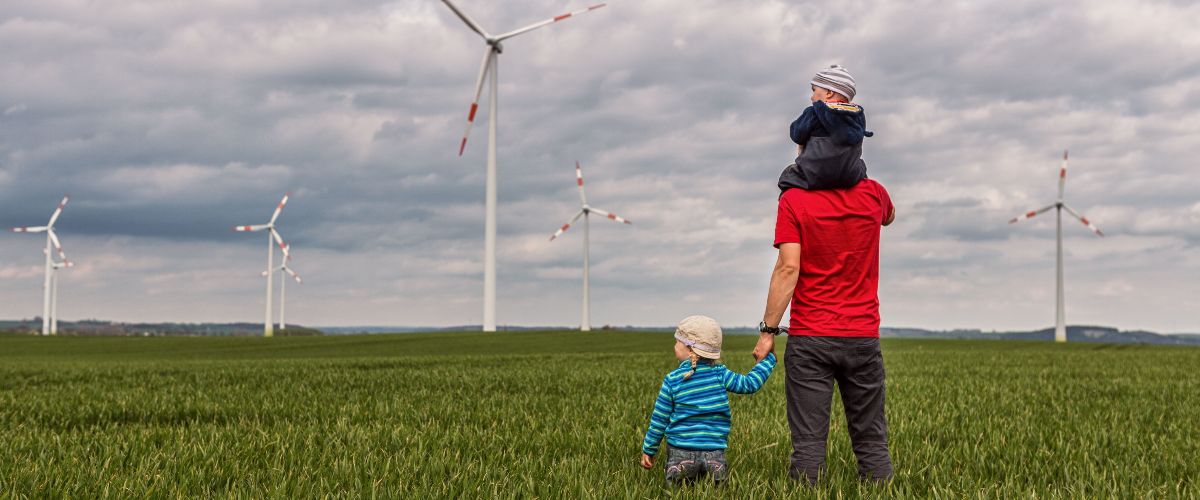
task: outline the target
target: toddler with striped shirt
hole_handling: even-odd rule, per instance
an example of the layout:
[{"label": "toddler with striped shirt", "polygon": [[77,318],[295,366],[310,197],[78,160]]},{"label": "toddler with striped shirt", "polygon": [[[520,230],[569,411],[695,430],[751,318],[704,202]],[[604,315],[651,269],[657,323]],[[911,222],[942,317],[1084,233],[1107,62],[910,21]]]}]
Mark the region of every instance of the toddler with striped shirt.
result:
[{"label": "toddler with striped shirt", "polygon": [[721,328],[714,319],[703,316],[690,316],[679,322],[676,333],[675,355],[681,362],[680,366],[666,375],[657,397],[643,443],[641,465],[648,469],[652,468],[664,434],[667,442],[665,473],[667,482],[674,484],[694,480],[706,474],[719,484],[727,478],[728,470],[724,454],[731,423],[731,414],[727,392],[750,394],[759,390],[770,375],[776,363],[776,356],[772,352],[753,367],[747,375],[736,374],[719,362],[722,339]]}]

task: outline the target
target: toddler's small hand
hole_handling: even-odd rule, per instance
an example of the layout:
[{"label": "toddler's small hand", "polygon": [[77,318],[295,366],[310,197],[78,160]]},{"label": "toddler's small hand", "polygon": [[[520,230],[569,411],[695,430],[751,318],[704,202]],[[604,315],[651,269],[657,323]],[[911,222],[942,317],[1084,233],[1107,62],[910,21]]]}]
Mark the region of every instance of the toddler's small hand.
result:
[{"label": "toddler's small hand", "polygon": [[650,469],[654,466],[653,462],[654,460],[652,456],[643,453],[640,463],[641,466],[646,469]]}]

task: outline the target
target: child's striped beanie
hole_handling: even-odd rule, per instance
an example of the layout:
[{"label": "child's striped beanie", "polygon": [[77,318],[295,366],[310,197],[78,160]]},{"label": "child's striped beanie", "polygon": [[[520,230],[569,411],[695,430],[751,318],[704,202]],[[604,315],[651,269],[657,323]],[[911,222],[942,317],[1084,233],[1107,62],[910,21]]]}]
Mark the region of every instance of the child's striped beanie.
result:
[{"label": "child's striped beanie", "polygon": [[812,79],[811,84],[843,95],[850,101],[854,99],[856,92],[854,79],[844,67],[835,64],[818,72]]}]

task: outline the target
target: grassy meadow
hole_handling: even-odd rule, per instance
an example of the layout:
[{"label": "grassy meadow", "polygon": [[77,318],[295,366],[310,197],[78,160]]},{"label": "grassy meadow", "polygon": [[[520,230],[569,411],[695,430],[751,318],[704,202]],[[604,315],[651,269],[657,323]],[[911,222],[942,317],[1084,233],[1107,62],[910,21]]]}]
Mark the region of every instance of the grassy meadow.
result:
[{"label": "grassy meadow", "polygon": [[[645,333],[524,332],[520,333],[417,334],[291,338],[72,338],[0,337],[0,492],[9,497],[418,497],[708,497],[993,497],[1200,497],[1200,348],[990,341],[890,340],[883,342],[888,378],[888,414],[896,478],[889,486],[864,486],[856,480],[853,456],[836,399],[826,479],[815,491],[795,484],[785,476],[790,447],[784,412],[782,363],[760,394],[731,397],[734,419],[728,454],[733,475],[721,491],[704,484],[673,491],[663,490],[661,467],[649,472],[636,465],[653,398],[664,374],[675,366],[670,335]],[[727,336],[725,364],[742,372],[750,367],[753,336]]]}]

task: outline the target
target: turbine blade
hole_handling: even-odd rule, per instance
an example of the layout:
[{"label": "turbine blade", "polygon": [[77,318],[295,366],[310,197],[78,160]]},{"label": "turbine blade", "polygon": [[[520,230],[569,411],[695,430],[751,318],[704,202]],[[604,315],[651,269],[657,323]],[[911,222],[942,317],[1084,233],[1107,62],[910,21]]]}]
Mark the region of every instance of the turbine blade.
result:
[{"label": "turbine blade", "polygon": [[449,0],[442,0],[467,26],[485,39],[489,38],[489,34],[477,23]]},{"label": "turbine blade", "polygon": [[49,237],[62,260],[66,260],[65,252],[55,232],[51,229],[49,229],[48,232]]},{"label": "turbine blade", "polygon": [[272,216],[268,225],[274,225],[281,212],[287,203],[291,193],[286,193],[283,197],[281,201],[277,206]]},{"label": "turbine blade", "polygon": [[535,23],[519,29],[502,34],[496,37],[496,41],[501,41],[539,28],[551,24],[585,13],[605,7],[606,3],[601,3],[576,11],[570,12],[542,21]]},{"label": "turbine blade", "polygon": [[266,224],[261,224],[259,225],[253,225],[235,226],[233,230],[240,232],[257,232],[266,229],[270,226]]},{"label": "turbine blade", "polygon": [[18,227],[12,228],[12,232],[23,233],[36,233],[45,232],[48,228],[44,226],[36,226],[34,227]]},{"label": "turbine blade", "polygon": [[274,228],[270,228],[270,232],[273,238],[277,244],[280,248],[286,260],[291,260],[290,250],[290,246],[285,243],[281,236]]},{"label": "turbine blade", "polygon": [[302,280],[300,276],[295,271],[288,267],[283,267],[284,272],[285,271],[294,278],[297,283],[302,283]]},{"label": "turbine blade", "polygon": [[627,220],[612,213],[607,212],[603,210],[598,209],[589,207],[590,211],[591,211],[608,218],[608,219],[612,220],[626,224],[631,224],[631,221]]},{"label": "turbine blade", "polygon": [[1068,150],[1064,150],[1062,162],[1060,169],[1060,173],[1058,185],[1058,199],[1061,201],[1064,195],[1065,185],[1065,181],[1067,173],[1068,155]]},{"label": "turbine blade", "polygon": [[466,127],[460,145],[459,157],[463,155],[470,131],[477,113],[478,105],[481,95],[483,87],[487,79],[487,74],[490,67],[493,55],[492,49],[489,45],[485,51],[484,57],[481,63],[480,71],[477,80],[474,97],[470,107]]},{"label": "turbine blade", "polygon": [[550,241],[553,241],[567,231],[571,225],[576,222],[579,218],[583,216],[585,212],[581,209],[575,216],[562,226],[550,237]]},{"label": "turbine blade", "polygon": [[1064,203],[1063,208],[1071,215],[1078,219],[1083,224],[1091,230],[1095,234],[1102,237],[1106,235],[1086,217],[1080,214]]},{"label": "turbine blade", "polygon": [[576,164],[577,184],[582,205],[587,205],[586,197],[584,190],[584,183],[580,164],[577,160]]},{"label": "turbine blade", "polygon": [[53,213],[47,226],[48,227],[52,228],[57,220],[61,214],[65,206],[69,200],[69,196],[64,196],[64,197]]},{"label": "turbine blade", "polygon": [[1050,205],[1036,210],[1032,210],[1014,218],[1009,221],[1009,225],[1023,220],[1028,219],[1045,212],[1055,207],[1055,205]]}]

